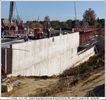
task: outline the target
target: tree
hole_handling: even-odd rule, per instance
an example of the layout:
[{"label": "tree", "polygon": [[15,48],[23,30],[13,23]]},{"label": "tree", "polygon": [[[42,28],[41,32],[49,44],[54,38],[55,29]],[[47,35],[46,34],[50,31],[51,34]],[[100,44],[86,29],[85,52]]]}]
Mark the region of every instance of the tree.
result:
[{"label": "tree", "polygon": [[72,28],[75,28],[76,26],[76,21],[74,19],[72,22]]},{"label": "tree", "polygon": [[90,8],[88,10],[87,9],[83,15],[83,21],[86,22],[91,26],[95,26],[96,24],[96,16],[95,11]]},{"label": "tree", "polygon": [[64,30],[68,29],[68,23],[64,22],[60,22],[60,26],[62,29],[63,30]]},{"label": "tree", "polygon": [[51,21],[51,26],[55,29],[60,29],[60,23],[57,19],[56,21]]},{"label": "tree", "polygon": [[49,16],[45,16],[44,21],[44,25],[46,29],[50,28],[51,27],[50,23],[50,19]]},{"label": "tree", "polygon": [[102,25],[101,26],[103,29],[105,25],[105,20],[103,19],[99,19],[98,17],[97,22],[97,23]]},{"label": "tree", "polygon": [[37,22],[38,21],[27,21],[25,24],[25,26],[31,28],[35,28],[39,27],[43,28],[43,25],[42,24]]},{"label": "tree", "polygon": [[50,20],[49,16],[45,16],[44,21],[49,22],[47,21],[51,21]]},{"label": "tree", "polygon": [[67,20],[66,22],[68,26],[68,29],[72,29],[72,20]]},{"label": "tree", "polygon": [[105,28],[104,30],[105,26],[105,20],[103,19],[99,19],[98,17],[97,22],[96,29],[97,27],[96,32],[98,35],[104,35],[105,31],[104,33]]},{"label": "tree", "polygon": [[33,25],[31,24],[38,22],[36,21],[26,21],[28,22],[24,23],[25,27],[33,28],[32,27]]},{"label": "tree", "polygon": [[40,28],[38,27],[43,28],[43,25],[39,23],[35,23],[33,22],[31,26],[33,28]]}]

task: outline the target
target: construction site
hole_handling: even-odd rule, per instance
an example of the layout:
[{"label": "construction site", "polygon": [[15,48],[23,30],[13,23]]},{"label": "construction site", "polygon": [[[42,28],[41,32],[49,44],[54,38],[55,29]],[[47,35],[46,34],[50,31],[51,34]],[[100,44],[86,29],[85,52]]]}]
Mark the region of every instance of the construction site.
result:
[{"label": "construction site", "polygon": [[[104,89],[105,85],[104,78],[104,59],[105,61],[104,53],[104,33],[100,34],[96,34],[97,29],[93,27],[89,27],[81,28],[77,27],[77,26],[71,30],[62,30],[60,27],[60,30],[52,28],[50,24],[50,20],[47,20],[46,23],[47,25],[43,26],[41,23],[37,22],[33,29],[29,28],[25,28],[23,21],[18,17],[20,19],[13,19],[14,11],[14,10],[16,6],[15,2],[11,1],[10,4],[9,14],[9,18],[7,19],[2,19],[1,22],[1,73],[2,81],[1,85],[2,91],[2,96],[10,97],[13,96],[21,96],[30,97],[35,96],[33,97],[39,96],[43,97],[48,96],[76,96],[74,97],[81,96],[92,96],[94,97],[99,96],[104,97],[105,92]],[[76,17],[76,6],[74,2],[75,14],[75,19]],[[101,89],[102,93],[98,93]]]}]

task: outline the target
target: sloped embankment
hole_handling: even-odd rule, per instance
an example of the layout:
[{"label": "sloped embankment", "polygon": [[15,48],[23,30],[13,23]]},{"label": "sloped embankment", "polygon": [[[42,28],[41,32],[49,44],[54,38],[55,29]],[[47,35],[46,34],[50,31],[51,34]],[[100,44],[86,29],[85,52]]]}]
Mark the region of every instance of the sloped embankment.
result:
[{"label": "sloped embankment", "polygon": [[[34,94],[35,93],[28,95],[31,96],[67,96],[68,93],[68,96],[91,96],[93,95],[89,95],[89,90],[88,92],[89,88],[91,91],[92,86],[95,87],[100,84],[103,84],[99,82],[101,79],[103,83],[104,81],[104,54],[96,54],[87,61],[83,63],[76,67],[65,70],[62,74],[58,76],[59,78],[58,82],[55,84],[53,84],[45,88],[41,88],[37,89],[36,93]],[[72,90],[75,90],[75,89],[72,88],[76,87],[76,89],[76,91],[80,90],[79,92],[80,92],[82,88],[83,89],[88,88],[85,92],[85,93],[83,93],[85,91],[82,91],[82,93],[79,93],[78,93],[74,91]],[[97,82],[94,84],[92,83],[96,80]],[[101,95],[98,94],[98,95],[95,94],[95,96],[101,96]],[[103,97],[104,93],[102,93],[102,95]],[[69,92],[69,93],[66,92],[70,91]],[[102,79],[101,77],[102,75]],[[102,89],[104,89],[103,87]],[[100,83],[97,83],[98,82]],[[83,87],[84,86],[86,87]]]},{"label": "sloped embankment", "polygon": [[[15,81],[16,80],[20,82],[19,86],[14,87],[14,90],[12,92],[8,93],[2,93],[2,96],[22,96],[38,96],[42,97],[49,96],[104,96],[104,85],[102,84],[106,83],[104,81],[104,54],[96,54],[87,61],[83,63],[76,67],[65,70],[62,74],[58,76],[49,77],[43,76],[45,77],[26,77],[18,76],[20,77],[15,77]],[[101,91],[103,92],[98,92],[97,94],[97,91]]]}]

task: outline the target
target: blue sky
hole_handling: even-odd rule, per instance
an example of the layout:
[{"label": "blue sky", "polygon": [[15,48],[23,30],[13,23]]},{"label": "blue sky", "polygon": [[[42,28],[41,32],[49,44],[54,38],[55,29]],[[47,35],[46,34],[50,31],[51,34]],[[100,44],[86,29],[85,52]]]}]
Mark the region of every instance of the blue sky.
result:
[{"label": "blue sky", "polygon": [[[41,1],[43,2],[33,1],[28,2],[26,1],[19,1],[14,3],[16,3],[16,5],[17,9],[20,16],[22,20],[26,21],[29,20],[37,20],[39,15],[39,20],[44,20],[44,17],[48,15],[49,16],[51,20],[58,20],[62,21],[62,20],[64,21],[68,19],[75,19],[74,8],[74,2],[70,1],[58,2],[52,1],[54,2],[47,1],[45,2]],[[89,1],[83,2],[85,1],[78,1],[80,2],[76,2],[77,15],[77,19],[82,19],[83,13],[84,13],[86,9],[91,8],[94,10],[97,16],[97,17],[101,18],[105,18],[104,12],[105,12],[104,10],[105,6],[104,1],[92,1],[94,2]],[[7,1],[2,1],[1,4],[1,18],[8,18],[9,14],[8,15],[9,11],[9,2]],[[16,9],[15,12],[16,14]]]}]

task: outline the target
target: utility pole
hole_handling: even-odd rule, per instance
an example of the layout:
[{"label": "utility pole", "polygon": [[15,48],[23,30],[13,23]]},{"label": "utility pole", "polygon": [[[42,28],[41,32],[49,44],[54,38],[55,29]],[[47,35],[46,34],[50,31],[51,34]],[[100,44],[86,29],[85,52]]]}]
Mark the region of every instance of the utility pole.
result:
[{"label": "utility pole", "polygon": [[75,28],[77,28],[77,20],[76,9],[76,2],[74,0],[74,4],[75,16]]},{"label": "utility pole", "polygon": [[39,15],[37,21],[38,23],[39,21]]}]

